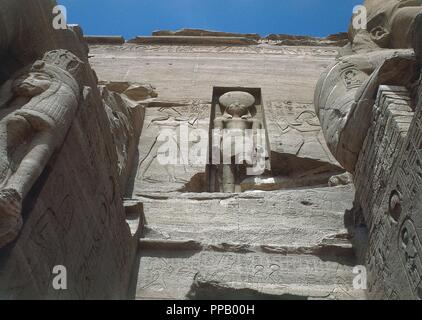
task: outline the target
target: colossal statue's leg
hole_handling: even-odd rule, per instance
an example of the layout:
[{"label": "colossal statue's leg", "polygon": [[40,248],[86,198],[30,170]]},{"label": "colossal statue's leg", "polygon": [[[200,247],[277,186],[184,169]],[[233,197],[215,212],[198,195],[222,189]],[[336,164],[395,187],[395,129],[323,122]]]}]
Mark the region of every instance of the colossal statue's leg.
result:
[{"label": "colossal statue's leg", "polygon": [[0,188],[3,189],[11,175],[20,161],[20,155],[25,147],[25,143],[32,133],[33,129],[29,122],[23,117],[13,114],[0,121],[0,148],[3,150],[0,150]]},{"label": "colossal statue's leg", "polygon": [[16,190],[21,197],[25,198],[36,181],[40,176],[47,165],[54,151],[54,138],[52,133],[48,131],[38,133],[30,145],[25,156],[22,160],[17,170],[10,178],[7,184],[6,188]]},{"label": "colossal statue's leg", "polygon": [[22,225],[21,211],[22,195],[16,190],[8,186],[9,182],[15,174],[15,170],[19,166],[22,150],[29,136],[31,136],[33,130],[29,122],[23,117],[12,114],[3,119],[0,123],[0,146],[3,150],[0,150],[0,177],[1,181],[0,190],[0,247],[14,239],[17,235]]},{"label": "colossal statue's leg", "polygon": [[2,152],[2,156],[0,164],[3,173],[0,194],[0,247],[14,239],[17,235],[22,225],[21,209],[23,200],[43,171],[49,160],[54,150],[54,138],[51,131],[36,131],[24,117],[17,115],[12,115],[5,118],[2,122],[0,145],[6,147]]}]

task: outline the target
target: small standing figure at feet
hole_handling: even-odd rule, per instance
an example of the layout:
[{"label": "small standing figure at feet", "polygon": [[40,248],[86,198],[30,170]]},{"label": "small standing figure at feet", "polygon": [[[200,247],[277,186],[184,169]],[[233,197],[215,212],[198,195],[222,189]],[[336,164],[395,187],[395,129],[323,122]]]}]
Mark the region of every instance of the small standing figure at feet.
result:
[{"label": "small standing figure at feet", "polygon": [[[239,91],[233,91],[225,94],[220,97],[219,102],[224,109],[224,114],[214,120],[214,128],[222,130],[222,138],[220,142],[223,164],[219,165],[220,192],[230,193],[241,192],[240,183],[245,178],[248,165],[253,165],[254,150],[259,149],[259,144],[256,138],[258,130],[263,129],[263,123],[258,119],[253,117],[251,113],[251,109],[255,104],[255,98],[250,93]],[[251,133],[249,141],[248,139],[247,130]],[[248,142],[253,144],[248,149]]]}]

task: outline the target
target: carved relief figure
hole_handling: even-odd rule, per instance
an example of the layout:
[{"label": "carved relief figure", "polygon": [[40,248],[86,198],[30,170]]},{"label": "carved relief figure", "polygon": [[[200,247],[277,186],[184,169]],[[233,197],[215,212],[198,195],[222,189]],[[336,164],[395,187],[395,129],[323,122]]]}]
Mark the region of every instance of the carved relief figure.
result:
[{"label": "carved relief figure", "polygon": [[[151,120],[150,126],[153,125],[158,127],[158,134],[154,141],[152,146],[145,158],[140,161],[137,178],[141,180],[149,180],[150,182],[154,182],[154,180],[146,176],[152,164],[161,154],[162,158],[167,158],[169,159],[168,163],[160,165],[165,169],[168,176],[168,182],[174,183],[179,182],[185,183],[186,181],[176,177],[176,164],[179,163],[178,159],[180,151],[179,132],[180,126],[187,123],[189,119],[179,117],[175,117],[172,115],[168,114],[162,117]],[[160,147],[165,143],[170,143],[175,146],[174,151],[178,151],[177,154],[165,154],[169,150],[162,151]],[[186,167],[182,164],[186,161],[180,161],[184,171],[186,172]],[[171,138],[170,142],[164,138]]]},{"label": "carved relief figure", "polygon": [[[242,147],[246,137],[245,130],[252,130],[253,140],[253,150],[260,149],[256,136],[256,131],[264,128],[261,120],[254,118],[249,110],[255,105],[255,99],[250,93],[238,91],[233,91],[222,95],[219,100],[220,105],[224,108],[224,112],[223,116],[219,117],[214,120],[214,128],[222,130],[223,134],[223,138],[220,143],[224,163],[219,166],[220,191],[229,193],[240,192],[240,184],[246,175],[246,166],[252,164],[252,155],[248,156],[248,150],[239,147],[238,142],[241,141]],[[229,155],[231,163],[224,161]],[[226,142],[228,138],[230,143]]]},{"label": "carved relief figure", "polygon": [[78,58],[68,51],[58,50],[46,53],[43,59],[22,70],[0,88],[0,232],[0,248],[15,239],[22,227],[22,202],[43,171],[54,152],[60,147],[70,126],[78,107],[81,89],[77,80],[83,64]]},{"label": "carved relief figure", "polygon": [[412,91],[419,74],[417,63],[414,52],[411,48],[417,44],[421,35],[417,30],[421,23],[422,1],[383,0],[382,2],[375,0],[366,0],[365,5],[368,11],[368,22],[367,29],[355,30],[352,25],[349,30],[350,46],[344,49],[341,57],[322,74],[315,93],[315,107],[322,126],[325,138],[332,153],[345,169],[353,173],[356,165],[357,159],[373,117],[373,109],[379,85],[395,85],[406,86]]}]

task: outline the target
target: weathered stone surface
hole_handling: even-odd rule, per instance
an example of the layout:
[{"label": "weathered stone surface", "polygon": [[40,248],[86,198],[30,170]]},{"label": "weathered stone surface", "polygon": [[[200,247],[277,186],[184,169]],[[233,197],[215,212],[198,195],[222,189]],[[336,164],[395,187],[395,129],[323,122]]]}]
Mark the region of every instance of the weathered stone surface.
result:
[{"label": "weathered stone surface", "polygon": [[121,36],[106,36],[90,35],[86,35],[85,34],[84,39],[89,45],[102,45],[100,44],[109,45],[120,45],[125,43],[125,39]]},{"label": "weathered stone surface", "polygon": [[347,172],[344,173],[339,175],[337,175],[330,177],[329,182],[329,186],[331,187],[335,186],[344,185],[353,184],[353,175]]},{"label": "weathered stone surface", "polygon": [[350,24],[349,31],[349,39],[352,44],[353,51],[370,51],[374,48],[411,48],[412,32],[415,17],[421,12],[420,7],[422,3],[420,0],[411,1],[393,0],[365,0],[363,5],[367,8],[368,29],[355,30]]},{"label": "weathered stone surface", "polygon": [[227,45],[240,45],[238,46],[256,45],[257,41],[249,38],[243,37],[231,37],[209,36],[151,36],[153,37],[145,36],[137,36],[136,38],[128,40],[128,43],[137,44],[150,45],[148,44],[171,45],[220,45],[218,46]]},{"label": "weathered stone surface", "polygon": [[[374,299],[422,299],[422,235],[421,231],[422,145],[422,116],[420,70],[420,56],[422,26],[421,1],[407,2],[394,0],[384,1],[369,0],[364,2],[368,10],[368,30],[355,31],[351,26],[349,33],[352,43],[352,55],[343,58],[323,75],[316,92],[316,105],[328,144],[337,158],[349,171],[353,172],[356,189],[355,205],[347,220],[359,261],[368,267],[368,297]],[[413,46],[416,52],[402,49]],[[347,72],[353,72],[354,76],[347,76]],[[349,89],[338,88],[349,85]]]},{"label": "weathered stone surface", "polygon": [[[341,299],[363,298],[362,292],[351,289],[355,257],[344,226],[345,211],[352,208],[353,191],[352,186],[326,189],[330,177],[344,172],[329,151],[324,141],[320,124],[312,105],[313,90],[319,73],[332,61],[338,52],[336,48],[301,47],[291,48],[266,44],[246,47],[137,45],[127,44],[121,47],[111,46],[91,46],[91,61],[100,79],[106,81],[148,82],[158,89],[159,97],[139,102],[145,107],[145,120],[139,144],[138,170],[132,177],[133,187],[128,189],[127,196],[143,203],[146,224],[144,236],[140,244],[139,270],[137,288],[137,298],[176,298],[191,299],[214,295],[222,289],[226,298],[244,291],[252,296]],[[207,193],[206,165],[161,165],[158,160],[161,132],[168,129],[176,132],[176,143],[182,150],[184,139],[180,139],[180,130],[186,126],[188,135],[200,128],[208,135],[212,121],[212,87],[245,88],[262,88],[262,110],[265,116],[271,154],[271,172],[268,177],[251,178],[241,181],[241,191],[252,190],[241,194]],[[231,272],[225,263],[203,263],[209,261],[229,259],[237,272]],[[189,150],[203,139],[194,139],[188,143]],[[278,191],[283,189],[304,187],[304,191]],[[279,278],[272,280],[265,275],[275,273],[280,272]],[[248,261],[254,257],[260,264],[253,265]],[[120,92],[127,90],[124,86],[116,90]],[[298,68],[306,77],[298,76]]]},{"label": "weathered stone surface", "polygon": [[[375,52],[370,54],[349,56],[342,60],[332,68],[327,70],[326,74],[322,76],[320,84],[317,88],[315,99],[316,110],[320,118],[325,136],[329,147],[338,160],[349,172],[353,172],[362,145],[374,116],[372,108],[378,86],[382,84],[399,85],[409,85],[416,80],[416,63],[412,51],[392,51],[386,50],[386,52]],[[370,76],[361,70],[366,66],[380,63]],[[359,66],[353,61],[358,61],[362,59]]]},{"label": "weathered stone surface", "polygon": [[268,40],[278,45],[293,46],[328,46],[341,47],[345,45],[349,42],[347,33],[340,33],[336,34],[330,35],[325,38],[319,38],[307,36],[298,36],[282,34],[271,34],[264,38]]},{"label": "weathered stone surface", "polygon": [[[50,21],[53,1],[5,0],[0,5],[0,54],[2,61],[0,72],[0,137],[9,138],[20,129],[20,121],[8,122],[9,116],[19,114],[29,103],[20,101],[9,108],[13,94],[25,93],[27,89],[10,90],[10,86],[27,65],[40,71],[57,70],[54,79],[70,88],[65,96],[56,94],[58,108],[49,108],[35,99],[44,93],[46,78],[38,74],[31,77],[35,92],[30,101],[31,110],[40,108],[48,117],[58,115],[59,124],[23,113],[39,129],[24,138],[28,141],[42,132],[54,132],[54,139],[34,144],[47,149],[46,162],[30,157],[28,192],[13,192],[16,188],[3,188],[25,158],[26,146],[8,148],[1,158],[10,171],[0,170],[0,232],[15,226],[0,251],[0,298],[101,299],[139,298],[168,299],[364,299],[367,293],[352,288],[354,278],[353,267],[359,263],[367,264],[369,275],[369,298],[421,298],[422,250],[421,190],[422,182],[420,66],[420,36],[413,39],[416,55],[410,47],[411,28],[418,36],[422,30],[421,2],[365,1],[369,9],[369,27],[367,31],[349,33],[351,44],[342,49],[328,46],[344,44],[344,33],[319,39],[275,34],[263,39],[256,35],[231,34],[200,30],[163,31],[126,45],[121,37],[89,37],[92,64],[100,80],[99,84],[88,62],[88,51],[81,28],[72,25],[66,30],[52,30]],[[160,164],[163,131],[172,132],[178,150],[195,150],[197,158],[208,156],[197,152],[202,144],[209,150],[208,134],[219,121],[226,127],[246,129],[260,121],[268,136],[269,163],[264,175],[238,179],[238,193],[209,192],[207,164],[193,163],[182,154],[178,164]],[[51,286],[53,266],[67,266],[69,291],[55,291]],[[341,57],[323,75],[312,103],[319,74],[334,61],[340,51]],[[70,63],[51,63],[52,52],[62,58]],[[244,93],[253,88],[261,93],[253,94],[254,102]],[[212,95],[213,88],[226,88],[227,92]],[[351,182],[352,176],[342,168],[354,173],[356,192]],[[19,198],[23,198],[23,210],[18,207]],[[20,231],[19,218],[22,210],[23,223]],[[137,41],[160,41],[152,45]],[[26,185],[20,177],[16,186]],[[46,54],[44,64],[36,62]],[[195,134],[201,130],[206,138]]]},{"label": "weathered stone surface", "polygon": [[68,51],[62,50],[54,50],[46,53],[42,60],[38,60],[32,65],[14,75],[2,86],[1,90],[3,97],[2,101],[3,117],[0,122],[1,139],[0,144],[0,181],[2,186],[0,190],[0,248],[8,244],[16,238],[22,226],[22,219],[21,215],[22,203],[52,157],[62,145],[80,104],[85,106],[91,98],[91,90],[87,87],[83,88],[79,86],[80,78],[83,72],[83,62]]},{"label": "weathered stone surface", "polygon": [[206,37],[236,37],[252,39],[262,43],[271,42],[272,44],[286,46],[325,46],[342,47],[348,43],[348,34],[344,32],[331,35],[324,38],[320,38],[307,36],[298,36],[283,34],[271,34],[265,37],[262,37],[258,34],[250,34],[236,33],[213,31],[197,29],[183,29],[177,31],[161,30],[152,32],[152,36],[156,37],[157,36],[163,37],[164,36],[177,36],[181,37],[185,36]]},{"label": "weathered stone surface", "polygon": [[370,129],[358,162],[355,180],[357,189],[356,200],[359,209],[356,213],[355,226],[364,225],[368,234],[368,240],[361,244],[360,250],[369,272],[369,297],[380,299],[422,299],[420,292],[422,268],[421,260],[422,248],[420,244],[421,235],[420,231],[421,219],[420,215],[421,205],[420,191],[422,186],[420,144],[421,146],[421,106],[419,102],[415,113],[408,91],[402,87],[380,87],[377,102],[380,111],[374,124]]},{"label": "weathered stone surface", "polygon": [[196,29],[184,29],[176,31],[163,30],[155,31],[151,34],[154,36],[189,36],[210,37],[208,36],[215,37],[237,37],[248,38],[258,40],[261,38],[259,34],[247,34],[237,33],[223,32],[206,30]]},{"label": "weathered stone surface", "polygon": [[81,30],[78,26],[71,26],[67,29],[54,30],[52,26],[53,16],[52,12],[55,5],[55,1],[38,0],[34,1],[22,0],[11,1],[6,0],[1,2],[0,7],[1,16],[0,21],[0,51],[2,54],[2,66],[0,69],[0,81],[1,83],[10,78],[10,75],[23,67],[32,63],[37,59],[43,56],[45,52],[55,49],[60,48],[66,49],[70,51],[83,61],[87,62],[87,54],[88,48],[80,41],[82,37]]},{"label": "weathered stone surface", "polygon": [[266,103],[274,101],[284,104],[278,107],[289,111],[290,107],[286,104],[290,101],[294,107],[298,104],[308,105],[310,111],[315,112],[312,105],[316,83],[324,69],[333,62],[338,53],[338,48],[306,47],[285,47],[266,45],[242,47],[230,46],[223,47],[211,46],[149,46],[126,44],[122,46],[90,46],[90,62],[101,81],[124,81],[140,83],[150,83],[156,88],[161,100],[177,102],[192,99],[198,99],[209,102],[211,98],[212,87],[216,86],[227,87],[249,87],[262,88]]},{"label": "weathered stone surface", "polygon": [[193,239],[204,244],[239,243],[260,246],[268,245],[308,247],[323,242],[325,238],[342,233],[345,229],[342,217],[347,209],[351,209],[353,197],[352,187],[345,187],[314,189],[299,191],[249,192],[242,194],[206,194],[200,195],[190,194],[180,195],[177,199],[176,194],[165,200],[154,200],[138,196],[143,201],[147,222],[147,238],[152,239],[175,240],[188,240]]},{"label": "weathered stone surface", "polygon": [[99,89],[108,118],[113,140],[112,142],[116,149],[117,157],[117,164],[119,176],[119,184],[121,192],[125,192],[127,184],[132,172],[137,156],[139,139],[142,130],[143,122],[145,115],[145,108],[131,100],[128,100],[126,95],[121,95],[115,92],[111,92],[107,90],[107,86],[100,86]]},{"label": "weathered stone surface", "polygon": [[[204,109],[209,108],[210,104],[212,87],[216,86],[227,87],[260,87],[265,101],[265,109],[268,133],[273,155],[275,168],[279,168],[279,175],[286,177],[293,171],[298,174],[321,167],[321,172],[327,170],[326,163],[333,165],[327,169],[337,174],[342,170],[327,148],[312,102],[315,84],[322,69],[331,63],[338,52],[335,48],[331,49],[310,47],[294,48],[269,46],[235,47],[226,47],[220,50],[218,47],[136,46],[128,44],[123,47],[91,46],[91,62],[101,80],[147,82],[155,86],[161,100],[147,102],[149,106],[166,107],[196,104],[202,105]],[[328,178],[320,184],[329,182]],[[208,124],[202,128],[208,130]],[[187,113],[182,117],[190,117]],[[239,70],[235,74],[232,70]]]},{"label": "weathered stone surface", "polygon": [[[239,195],[221,194],[168,194],[168,199],[139,198],[143,201],[147,221],[145,239],[141,240],[140,264],[137,297],[141,299],[149,298],[180,299],[201,297],[201,286],[215,285],[227,287],[220,298],[228,298],[231,291],[243,289],[252,290],[250,299],[264,294],[280,298],[289,295],[298,299],[312,298],[351,299],[363,297],[362,292],[351,289],[353,275],[351,271],[354,260],[354,255],[343,221],[344,212],[352,206],[353,193],[351,187],[325,188],[297,191],[250,192]],[[208,297],[216,297],[218,290],[207,290]]]},{"label": "weathered stone surface", "polygon": [[[48,99],[42,100],[33,99],[21,108],[2,109],[0,121],[4,122],[13,112],[20,113],[34,121],[39,118],[37,130],[27,138],[28,142],[39,134],[51,131],[52,140],[32,140],[34,150],[42,149],[43,153],[34,152],[25,168],[37,171],[35,184],[28,184],[29,193],[23,192],[22,228],[15,241],[0,249],[0,297],[4,299],[79,299],[100,298],[119,299],[127,297],[134,254],[137,246],[126,222],[122,198],[124,190],[120,188],[116,149],[113,145],[113,140],[109,122],[93,72],[88,63],[88,48],[82,40],[82,30],[74,25],[65,30],[54,30],[52,25],[54,1],[34,0],[5,0],[0,3],[0,53],[1,59],[0,84],[7,87],[9,79],[14,79],[15,72],[29,65],[51,74],[59,88],[71,87],[65,94],[53,94],[49,97],[55,102],[48,105]],[[52,284],[54,266],[63,265],[67,270],[68,290],[54,290]],[[11,136],[23,128],[19,121],[2,133]],[[0,97],[2,104],[8,102],[7,90],[1,90]],[[37,89],[44,86],[42,79],[34,77]],[[36,155],[47,156],[45,162],[37,160]],[[54,55],[58,58],[53,67],[49,66]],[[33,62],[44,56],[45,64]],[[3,213],[0,213],[0,225],[3,221]],[[73,54],[78,57],[65,60]],[[76,75],[76,66],[82,67]],[[72,101],[72,89],[76,96]],[[26,186],[24,178],[19,181]],[[12,145],[14,151],[19,144]]]},{"label": "weathered stone surface", "polygon": [[133,238],[135,245],[143,235],[145,227],[145,217],[143,203],[139,201],[133,200],[125,200],[124,203],[126,218],[127,223],[129,226],[131,234]]},{"label": "weathered stone surface", "polygon": [[[341,265],[336,261],[322,260],[318,257],[311,255],[289,255],[249,253],[234,253],[206,251],[196,252],[189,251],[173,252],[159,259],[156,258],[164,253],[157,251],[147,251],[140,257],[142,265],[138,286],[137,299],[225,299],[242,298],[242,294],[236,294],[236,291],[247,290],[252,291],[246,299],[257,299],[261,296],[265,296],[270,299],[295,299],[299,300],[310,299],[364,299],[362,292],[351,289],[350,284],[353,280],[353,274],[350,267]],[[205,297],[201,286],[212,286]],[[227,289],[221,292],[214,286],[217,281],[217,287],[223,286]]]},{"label": "weathered stone surface", "polygon": [[301,174],[305,176],[307,171],[317,170],[321,167],[320,172],[324,172],[327,168],[331,171],[342,171],[341,167],[331,154],[326,144],[319,120],[318,119],[311,103],[303,103],[291,101],[269,101],[266,107],[268,135],[269,133],[272,154],[273,170],[279,174],[284,176],[289,175]]},{"label": "weathered stone surface", "polygon": [[[200,147],[205,143],[205,152],[207,151],[207,141],[194,139],[188,139],[190,135],[195,134],[196,130],[201,130],[207,134],[209,125],[210,114],[209,105],[196,101],[191,101],[184,106],[152,107],[147,106],[145,110],[145,117],[143,129],[141,137],[139,141],[137,164],[132,179],[132,186],[128,186],[128,195],[135,195],[140,192],[165,192],[182,190],[187,189],[190,191],[205,191],[206,153],[202,154],[203,162],[194,164],[189,155],[193,154],[196,146]],[[170,163],[166,166],[161,165],[158,157],[160,154],[160,148],[166,142],[163,135],[167,134],[170,130],[174,135],[172,139],[179,149],[184,148],[188,151],[187,155],[183,154],[179,154],[177,158],[177,163]]]},{"label": "weathered stone surface", "polygon": [[422,2],[417,1],[405,3],[396,0],[392,0],[380,5],[375,1],[365,1],[368,8],[368,30],[355,30],[351,25],[349,35],[352,44],[351,50],[323,73],[317,86],[314,99],[316,111],[321,123],[328,146],[335,157],[346,170],[353,173],[360,152],[368,130],[374,118],[374,111],[372,107],[375,102],[376,93],[380,85],[395,85],[411,87],[417,80],[419,76],[419,72],[413,50],[405,50],[412,47],[412,40],[416,17],[421,14]]},{"label": "weathered stone surface", "polygon": [[108,90],[124,95],[128,98],[136,102],[140,102],[148,99],[155,98],[159,95],[155,92],[155,88],[148,84],[142,84],[130,82],[122,81],[99,81],[100,85],[104,85]]}]

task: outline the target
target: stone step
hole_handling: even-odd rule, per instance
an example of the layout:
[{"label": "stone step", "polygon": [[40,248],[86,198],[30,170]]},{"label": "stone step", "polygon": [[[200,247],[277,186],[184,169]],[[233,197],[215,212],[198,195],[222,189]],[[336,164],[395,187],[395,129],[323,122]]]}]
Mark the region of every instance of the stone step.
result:
[{"label": "stone step", "polygon": [[161,244],[157,249],[151,248],[141,250],[137,283],[136,299],[229,299],[235,297],[242,297],[235,294],[247,290],[250,295],[243,298],[257,299],[262,298],[280,299],[289,297],[297,299],[364,299],[363,291],[353,289],[353,275],[354,258],[350,256],[337,257],[321,256],[310,254],[292,254],[257,252],[242,252],[201,250],[193,248],[189,250],[174,250],[174,243],[167,248]]},{"label": "stone step", "polygon": [[204,194],[162,195],[158,197],[140,198],[144,206],[146,223],[145,238],[157,240],[193,240],[204,243],[217,245],[224,243],[244,244],[261,246],[266,245],[308,247],[327,244],[343,246],[348,243],[347,232],[344,223],[344,215],[346,211],[352,208],[353,196],[353,186],[341,186],[343,187],[276,191],[272,192],[248,192],[241,194]]},{"label": "stone step", "polygon": [[168,193],[154,194],[145,194],[137,200],[143,203],[146,224],[143,237],[140,241],[136,295],[137,299],[229,299],[233,298],[258,299],[364,299],[364,292],[353,289],[355,257],[344,223],[345,212],[352,208],[353,186],[262,192],[257,191],[240,194],[203,193],[195,194]]}]

